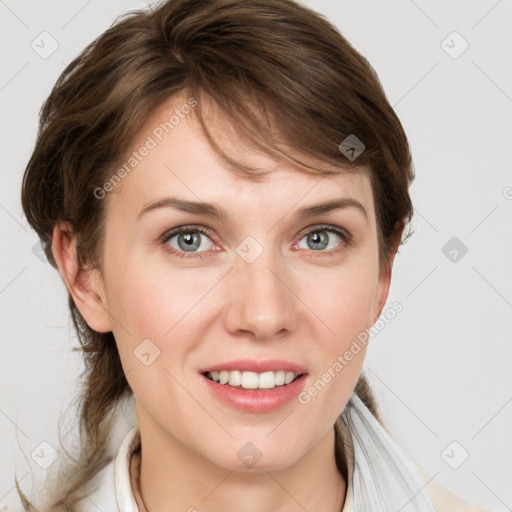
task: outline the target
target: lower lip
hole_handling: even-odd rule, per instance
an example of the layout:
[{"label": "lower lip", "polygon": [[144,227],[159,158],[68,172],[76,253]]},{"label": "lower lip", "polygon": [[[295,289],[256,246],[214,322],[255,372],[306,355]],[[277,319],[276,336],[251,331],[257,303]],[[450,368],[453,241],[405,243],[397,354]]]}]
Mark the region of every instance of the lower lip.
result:
[{"label": "lower lip", "polygon": [[218,398],[232,407],[241,411],[259,413],[271,412],[280,408],[298,396],[304,387],[306,382],[307,374],[304,374],[296,380],[287,385],[278,386],[272,389],[256,390],[245,390],[222,384],[217,383],[202,375],[201,376],[212,393]]}]

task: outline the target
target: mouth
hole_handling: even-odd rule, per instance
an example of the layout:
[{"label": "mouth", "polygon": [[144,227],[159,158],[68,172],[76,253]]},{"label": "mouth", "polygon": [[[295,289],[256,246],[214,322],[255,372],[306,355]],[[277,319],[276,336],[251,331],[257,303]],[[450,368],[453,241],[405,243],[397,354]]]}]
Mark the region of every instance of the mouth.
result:
[{"label": "mouth", "polygon": [[210,395],[235,410],[252,413],[270,413],[293,403],[306,384],[309,376],[307,368],[301,364],[283,359],[271,359],[265,360],[245,359],[228,361],[201,368],[198,372]]},{"label": "mouth", "polygon": [[287,386],[307,374],[305,373],[296,373],[292,371],[286,371],[284,370],[259,372],[232,370],[222,370],[220,371],[206,371],[201,374],[206,378],[218,384],[241,390],[251,391],[270,390]]}]

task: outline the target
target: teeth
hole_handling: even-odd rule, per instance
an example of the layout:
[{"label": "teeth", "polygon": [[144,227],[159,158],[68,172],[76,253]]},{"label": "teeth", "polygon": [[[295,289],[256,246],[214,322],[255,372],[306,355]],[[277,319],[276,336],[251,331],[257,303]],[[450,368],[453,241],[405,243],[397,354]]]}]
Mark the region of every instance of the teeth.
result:
[{"label": "teeth", "polygon": [[234,372],[228,372],[229,377],[228,384],[231,386],[240,386],[241,384],[241,372],[237,371],[232,371]]},{"label": "teeth", "polygon": [[281,386],[291,383],[298,375],[291,371],[287,371],[281,370],[276,372],[270,371],[259,373],[247,371],[224,371],[220,371],[207,372],[206,376],[217,383],[229,385],[235,387],[241,387],[245,389],[272,389],[277,386]]}]

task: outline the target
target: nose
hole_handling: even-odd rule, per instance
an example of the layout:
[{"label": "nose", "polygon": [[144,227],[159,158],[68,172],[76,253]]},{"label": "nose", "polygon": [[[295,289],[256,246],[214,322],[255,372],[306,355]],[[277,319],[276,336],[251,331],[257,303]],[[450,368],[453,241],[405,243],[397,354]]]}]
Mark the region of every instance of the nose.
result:
[{"label": "nose", "polygon": [[297,300],[293,294],[289,274],[277,255],[266,249],[255,261],[249,263],[241,257],[236,258],[235,268],[227,276],[226,291],[227,305],[224,309],[224,316],[225,328],[234,335],[249,334],[255,339],[262,341],[284,336],[295,329]]}]

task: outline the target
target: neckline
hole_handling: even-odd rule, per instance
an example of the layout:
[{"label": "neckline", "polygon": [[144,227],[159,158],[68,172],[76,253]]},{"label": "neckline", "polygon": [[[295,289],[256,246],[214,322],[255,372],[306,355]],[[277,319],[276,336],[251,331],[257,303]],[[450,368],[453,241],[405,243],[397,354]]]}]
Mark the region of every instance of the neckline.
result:
[{"label": "neckline", "polygon": [[[148,512],[143,500],[140,490],[141,450],[141,440],[139,427],[137,425],[128,432],[124,440],[118,454],[122,457],[116,457],[116,495],[121,510],[128,512]],[[353,455],[350,433],[344,422],[341,422],[341,430],[340,434],[344,447],[343,453],[345,457],[347,472],[345,491],[345,498],[343,507],[340,512],[353,512],[353,494],[352,489]],[[117,463],[117,459],[124,461],[123,472],[119,471],[119,466]],[[129,486],[130,505],[126,504],[127,492]],[[124,447],[124,457],[122,456]]]}]

